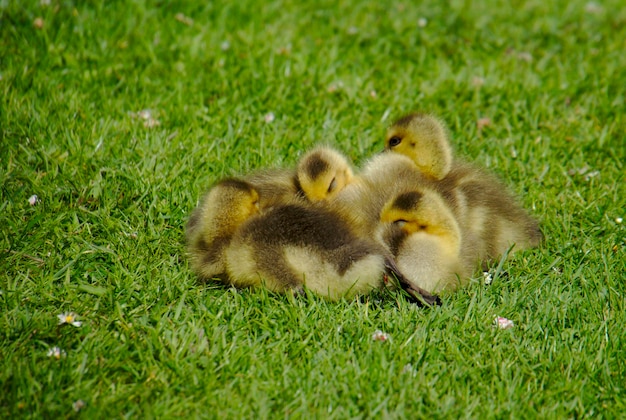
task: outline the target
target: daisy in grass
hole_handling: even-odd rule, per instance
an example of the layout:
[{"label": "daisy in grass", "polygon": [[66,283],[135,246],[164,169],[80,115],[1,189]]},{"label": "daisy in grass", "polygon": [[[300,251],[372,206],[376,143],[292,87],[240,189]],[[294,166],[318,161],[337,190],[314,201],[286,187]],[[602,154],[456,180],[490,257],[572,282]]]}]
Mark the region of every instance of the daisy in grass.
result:
[{"label": "daisy in grass", "polygon": [[66,352],[60,348],[56,346],[54,346],[48,350],[47,355],[49,357],[53,357],[58,360],[59,359],[66,356]]},{"label": "daisy in grass", "polygon": [[70,324],[76,327],[80,327],[82,324],[82,322],[76,320],[77,315],[73,312],[69,312],[67,313],[63,313],[56,316],[59,318],[59,325],[66,324]]}]

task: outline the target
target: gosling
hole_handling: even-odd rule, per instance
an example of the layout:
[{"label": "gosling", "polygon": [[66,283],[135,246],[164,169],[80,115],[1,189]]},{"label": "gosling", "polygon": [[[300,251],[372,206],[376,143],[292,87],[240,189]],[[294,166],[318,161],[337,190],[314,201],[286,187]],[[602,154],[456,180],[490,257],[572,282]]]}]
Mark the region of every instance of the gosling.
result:
[{"label": "gosling", "polygon": [[380,221],[377,234],[386,245],[394,256],[399,269],[411,283],[432,293],[454,290],[466,283],[473,268],[473,262],[462,255],[461,232],[456,220],[449,207],[437,193],[426,188],[408,191],[397,195],[386,204],[381,212]]},{"label": "gosling", "polygon": [[427,114],[412,114],[400,119],[389,128],[385,144],[387,150],[408,156],[424,174],[426,178],[433,179],[433,188],[437,189],[450,205],[458,221],[466,242],[473,248],[478,260],[485,262],[496,259],[505,253],[514,245],[513,251],[537,246],[543,238],[538,222],[523,209],[504,185],[497,178],[474,166],[453,158],[447,127],[442,120]]}]

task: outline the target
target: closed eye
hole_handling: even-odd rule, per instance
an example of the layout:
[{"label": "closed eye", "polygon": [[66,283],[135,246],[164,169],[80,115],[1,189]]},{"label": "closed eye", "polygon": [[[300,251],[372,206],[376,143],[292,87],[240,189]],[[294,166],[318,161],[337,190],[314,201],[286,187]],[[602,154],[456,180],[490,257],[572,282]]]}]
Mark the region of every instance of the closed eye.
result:
[{"label": "closed eye", "polygon": [[337,187],[337,183],[336,178],[333,178],[333,179],[330,184],[327,191],[328,193],[332,193],[335,189]]}]

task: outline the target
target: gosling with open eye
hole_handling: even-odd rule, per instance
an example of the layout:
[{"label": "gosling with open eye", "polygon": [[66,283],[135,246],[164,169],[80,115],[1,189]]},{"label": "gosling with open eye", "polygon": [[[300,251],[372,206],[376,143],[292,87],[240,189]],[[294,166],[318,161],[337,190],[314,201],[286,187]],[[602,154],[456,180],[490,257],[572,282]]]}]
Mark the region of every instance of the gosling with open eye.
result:
[{"label": "gosling with open eye", "polygon": [[502,182],[492,175],[475,166],[453,158],[448,129],[442,120],[429,114],[416,113],[408,115],[395,122],[388,130],[386,141],[386,150],[404,155],[411,159],[426,177],[433,180],[432,186],[445,198],[457,219],[463,233],[465,249],[475,254],[477,260],[484,262],[497,259],[514,245],[513,251],[537,246],[543,238],[538,222],[525,211]]}]

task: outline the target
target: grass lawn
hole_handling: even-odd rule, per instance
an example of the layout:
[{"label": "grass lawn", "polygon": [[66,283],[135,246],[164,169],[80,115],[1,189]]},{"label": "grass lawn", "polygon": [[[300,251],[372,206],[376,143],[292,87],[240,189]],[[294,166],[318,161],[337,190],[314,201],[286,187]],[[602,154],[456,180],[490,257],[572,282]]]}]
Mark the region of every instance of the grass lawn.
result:
[{"label": "grass lawn", "polygon": [[[281,418],[541,418],[620,417],[626,410],[626,176],[626,53],[626,9],[621,1],[467,1],[394,3],[364,1],[274,2],[151,1],[0,0],[0,418]],[[185,221],[204,190],[222,177],[261,168],[293,165],[303,152],[319,142],[334,145],[359,165],[382,148],[384,131],[392,119],[412,110],[432,111],[449,122],[457,153],[499,175],[541,222],[546,238],[542,247],[514,255],[502,265],[506,275],[485,286],[480,272],[468,288],[443,297],[443,306],[424,310],[407,303],[399,292],[381,291],[360,300],[332,303],[311,295],[296,299],[259,290],[231,290],[212,283],[199,284],[187,263],[183,238]],[[75,311],[82,326],[59,325],[57,314]],[[496,315],[514,320],[515,328],[500,331],[492,325]],[[389,342],[371,340],[376,329],[390,334]]]}]

